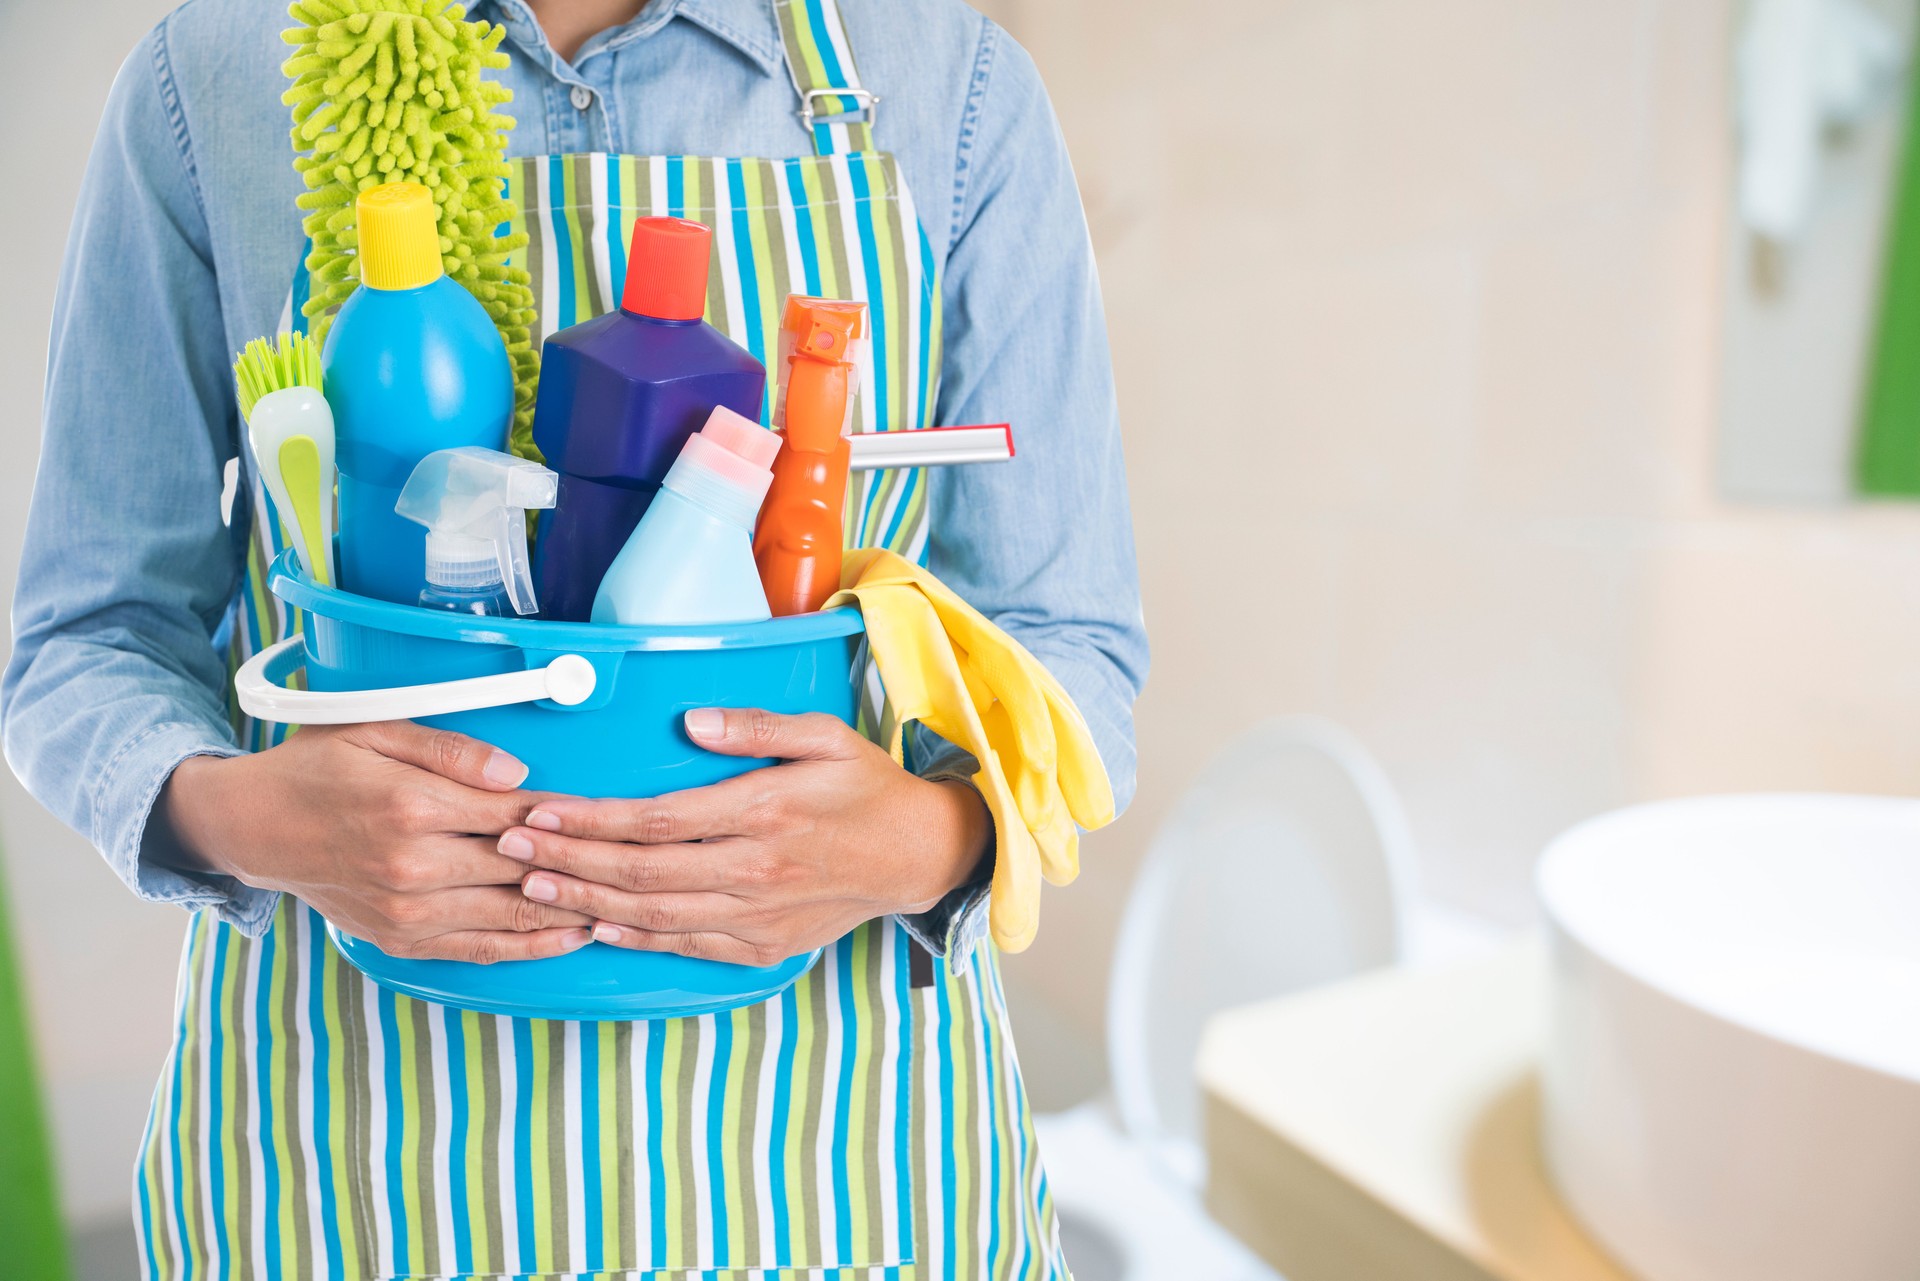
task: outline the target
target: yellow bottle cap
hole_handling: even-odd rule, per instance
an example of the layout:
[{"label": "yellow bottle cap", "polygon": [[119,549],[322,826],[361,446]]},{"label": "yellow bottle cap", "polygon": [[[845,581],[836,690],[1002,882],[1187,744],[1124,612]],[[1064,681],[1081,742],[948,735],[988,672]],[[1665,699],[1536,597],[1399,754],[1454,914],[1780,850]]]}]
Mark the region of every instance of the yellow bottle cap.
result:
[{"label": "yellow bottle cap", "polygon": [[443,274],[436,210],[430,191],[419,183],[399,182],[380,185],[361,193],[357,199],[358,252],[362,284],[378,290],[407,290],[431,283]]}]

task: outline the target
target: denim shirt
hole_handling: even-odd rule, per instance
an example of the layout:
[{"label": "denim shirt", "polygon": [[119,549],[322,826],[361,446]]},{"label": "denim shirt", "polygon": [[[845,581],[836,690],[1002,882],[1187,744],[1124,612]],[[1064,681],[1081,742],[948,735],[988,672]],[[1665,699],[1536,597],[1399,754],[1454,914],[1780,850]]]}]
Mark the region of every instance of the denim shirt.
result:
[{"label": "denim shirt", "polygon": [[[230,354],[276,327],[300,245],[279,33],[287,25],[281,0],[193,0],[165,19],[130,55],[113,85],[81,190],[53,313],[40,460],[13,611],[14,647],[0,690],[5,757],[36,798],[94,843],[137,895],[215,911],[250,934],[265,931],[278,896],[219,877],[182,872],[142,855],[148,817],[171,770],[192,755],[238,755],[226,710],[227,666],[213,639],[236,604],[247,542],[246,486],[229,523],[222,513],[223,475],[241,447]],[[875,144],[896,154],[942,268],[945,356],[935,422],[1013,421],[1019,458],[1010,465],[932,468],[930,568],[1043,660],[1079,702],[1124,806],[1134,787],[1132,707],[1148,666],[1107,340],[1090,240],[1062,137],[1032,61],[1005,33],[957,0],[840,0],[864,84],[879,96]],[[522,0],[480,0],[473,13],[505,25],[514,155],[607,150],[615,153],[782,156],[811,153],[768,0],[652,0],[636,20],[593,36],[570,63],[553,52]],[[956,948],[978,934],[977,886],[914,931]],[[968,774],[972,763],[937,741],[915,763],[929,778]]]}]

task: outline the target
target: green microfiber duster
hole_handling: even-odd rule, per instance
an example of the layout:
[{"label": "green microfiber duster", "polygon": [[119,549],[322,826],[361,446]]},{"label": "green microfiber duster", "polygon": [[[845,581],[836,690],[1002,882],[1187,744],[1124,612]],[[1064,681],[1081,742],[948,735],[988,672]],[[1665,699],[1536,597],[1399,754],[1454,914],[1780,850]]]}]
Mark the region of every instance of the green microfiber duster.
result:
[{"label": "green microfiber duster", "polygon": [[467,21],[464,7],[441,0],[297,0],[288,11],[297,25],[282,34],[295,50],[283,67],[293,84],[283,97],[292,108],[295,164],[309,190],[298,199],[313,248],[308,263],[312,291],[304,310],[319,338],[333,313],[358,284],[354,199],[363,191],[386,182],[414,181],[430,189],[437,204],[444,268],[485,306],[502,335],[514,367],[516,391],[512,446],[520,455],[537,458],[530,434],[538,371],[538,348],[533,341],[534,303],[526,271],[506,265],[506,256],[527,244],[525,234],[498,234],[515,212],[505,195],[506,135],[514,121],[494,111],[512,92],[482,73],[508,64],[498,47],[505,29],[481,20]]}]

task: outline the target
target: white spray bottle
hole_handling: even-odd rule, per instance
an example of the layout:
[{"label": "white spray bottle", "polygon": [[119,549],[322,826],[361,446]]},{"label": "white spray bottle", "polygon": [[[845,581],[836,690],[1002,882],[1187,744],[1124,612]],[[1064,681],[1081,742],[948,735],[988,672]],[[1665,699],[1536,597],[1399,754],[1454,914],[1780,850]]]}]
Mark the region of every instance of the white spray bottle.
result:
[{"label": "white spray bottle", "polygon": [[394,509],[400,516],[427,527],[423,588],[417,601],[422,607],[478,615],[533,614],[537,608],[528,555],[525,511],[553,508],[557,494],[557,473],[536,463],[483,447],[469,446],[430,452],[413,470]]}]

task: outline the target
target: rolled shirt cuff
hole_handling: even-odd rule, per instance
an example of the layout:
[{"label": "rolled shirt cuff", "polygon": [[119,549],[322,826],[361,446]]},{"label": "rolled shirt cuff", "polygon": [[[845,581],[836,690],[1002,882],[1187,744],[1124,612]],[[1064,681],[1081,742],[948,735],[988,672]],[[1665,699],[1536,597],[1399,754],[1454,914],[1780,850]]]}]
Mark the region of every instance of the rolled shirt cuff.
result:
[{"label": "rolled shirt cuff", "polygon": [[245,754],[230,742],[212,737],[204,724],[164,723],[148,727],[128,740],[110,761],[95,794],[93,821],[96,842],[114,871],[142,899],[210,912],[254,938],[266,933],[279,899],[278,892],[250,887],[228,876],[173,867],[160,859],[147,838],[156,805],[166,781],[181,763],[196,756],[234,757]]},{"label": "rolled shirt cuff", "polygon": [[929,912],[896,917],[907,933],[932,955],[946,959],[949,971],[966,973],[975,949],[988,937],[989,925],[990,888],[986,883],[970,884],[953,891]]},{"label": "rolled shirt cuff", "polygon": [[[950,892],[929,912],[897,916],[905,931],[934,956],[945,958],[951,971],[965,972],[975,948],[989,935],[990,880],[994,869],[996,842],[990,841],[988,855],[972,880]],[[979,765],[973,754],[917,724],[909,728],[909,764],[916,775],[930,782],[961,781],[972,787]]]}]

